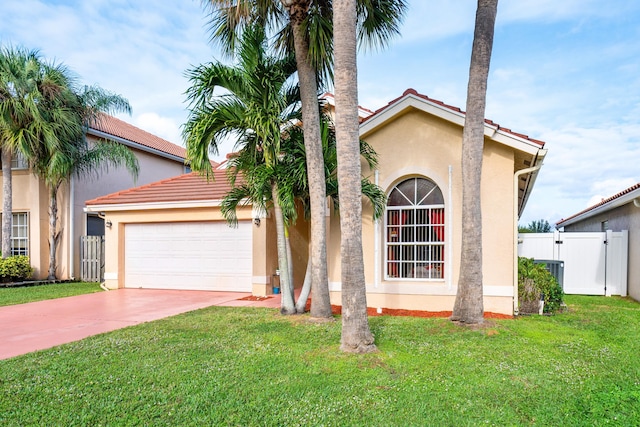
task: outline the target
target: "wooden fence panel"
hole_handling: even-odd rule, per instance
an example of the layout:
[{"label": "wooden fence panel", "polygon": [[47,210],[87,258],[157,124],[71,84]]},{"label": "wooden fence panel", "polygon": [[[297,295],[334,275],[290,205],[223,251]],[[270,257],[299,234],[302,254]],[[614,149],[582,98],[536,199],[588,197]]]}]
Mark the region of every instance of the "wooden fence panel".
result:
[{"label": "wooden fence panel", "polygon": [[81,280],[88,282],[102,282],[104,275],[104,236],[82,236],[81,239],[80,251],[81,261]]}]

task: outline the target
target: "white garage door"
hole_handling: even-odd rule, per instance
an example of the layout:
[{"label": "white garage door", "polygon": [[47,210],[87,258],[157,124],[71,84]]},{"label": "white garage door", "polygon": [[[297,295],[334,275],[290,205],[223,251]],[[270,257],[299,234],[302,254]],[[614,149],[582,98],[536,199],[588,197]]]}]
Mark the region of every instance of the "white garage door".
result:
[{"label": "white garage door", "polygon": [[197,222],[177,223],[125,224],[125,287],[140,288],[233,291],[252,292],[252,230],[250,221],[239,221],[237,229],[229,227],[226,222]]}]

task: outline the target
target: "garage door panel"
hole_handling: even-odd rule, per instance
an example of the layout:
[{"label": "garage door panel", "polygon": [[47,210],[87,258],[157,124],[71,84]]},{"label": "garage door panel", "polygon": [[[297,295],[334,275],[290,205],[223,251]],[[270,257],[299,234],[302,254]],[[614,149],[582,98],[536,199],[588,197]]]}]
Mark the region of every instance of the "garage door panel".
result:
[{"label": "garage door panel", "polygon": [[252,287],[252,231],[250,221],[240,221],[238,228],[231,228],[222,222],[131,224],[125,225],[125,287],[141,288],[217,290],[250,292]]}]

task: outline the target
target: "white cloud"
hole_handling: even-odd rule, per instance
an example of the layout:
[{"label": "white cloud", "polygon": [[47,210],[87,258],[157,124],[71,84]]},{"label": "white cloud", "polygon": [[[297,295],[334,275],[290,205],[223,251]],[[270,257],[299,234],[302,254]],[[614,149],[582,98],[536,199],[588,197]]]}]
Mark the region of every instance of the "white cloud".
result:
[{"label": "white cloud", "polygon": [[155,113],[143,113],[135,118],[133,124],[138,127],[178,145],[182,145],[182,141],[180,128],[171,117],[162,117]]}]

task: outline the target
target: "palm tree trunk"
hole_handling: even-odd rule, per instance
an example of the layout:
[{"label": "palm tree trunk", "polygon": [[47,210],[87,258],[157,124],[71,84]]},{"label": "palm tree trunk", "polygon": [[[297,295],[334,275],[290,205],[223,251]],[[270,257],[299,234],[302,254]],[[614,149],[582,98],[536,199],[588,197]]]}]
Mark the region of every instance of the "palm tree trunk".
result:
[{"label": "palm tree trunk", "polygon": [[377,350],[368,323],[362,240],[362,194],[360,178],[361,174],[357,90],[356,31],[356,0],[335,0],[334,4],[333,22],[334,32],[336,125],[339,200],[340,206],[342,290],[342,329],[341,350],[348,352],[368,352]]},{"label": "palm tree trunk", "polygon": [[57,191],[59,187],[56,186],[50,189],[49,200],[49,257],[48,280],[56,280],[57,260],[57,248],[60,234],[57,229],[58,210],[57,203]]},{"label": "palm tree trunk", "polygon": [[296,302],[296,309],[297,313],[301,314],[305,312],[307,302],[311,289],[311,280],[312,262],[311,258],[308,258],[307,266],[304,280],[298,300]]},{"label": "palm tree trunk", "polygon": [[2,233],[2,242],[1,249],[3,258],[11,257],[11,243],[12,221],[12,173],[11,166],[12,154],[11,150],[3,146],[2,149],[2,158],[3,188]]},{"label": "palm tree trunk", "polygon": [[281,314],[295,314],[296,312],[293,296],[293,292],[292,285],[289,279],[289,269],[287,257],[285,234],[285,226],[282,211],[279,202],[277,184],[272,184],[272,194],[274,206],[274,214],[276,222],[278,261],[280,273],[281,301]]},{"label": "palm tree trunk", "polygon": [[294,281],[294,270],[291,245],[289,231],[289,227],[285,224],[284,228],[287,260],[288,273],[289,283],[291,284],[290,289],[293,300],[295,301],[295,297],[294,290],[295,286]]},{"label": "palm tree trunk", "polygon": [[293,3],[288,7],[293,35],[302,105],[302,116],[310,199],[311,235],[310,256],[312,264],[311,276],[312,284],[311,317],[322,318],[332,317],[328,284],[325,211],[326,199],[326,189],[318,104],[318,89],[316,77],[316,71],[309,61],[309,48],[303,24],[310,2],[309,0],[300,0],[284,3]]},{"label": "palm tree trunk", "polygon": [[487,83],[489,70],[498,0],[478,0],[467,95],[466,113],[462,144],[462,182],[463,186],[462,209],[462,231],[460,277],[451,320],[474,324],[483,322],[482,226],[481,197],[481,180]]}]

